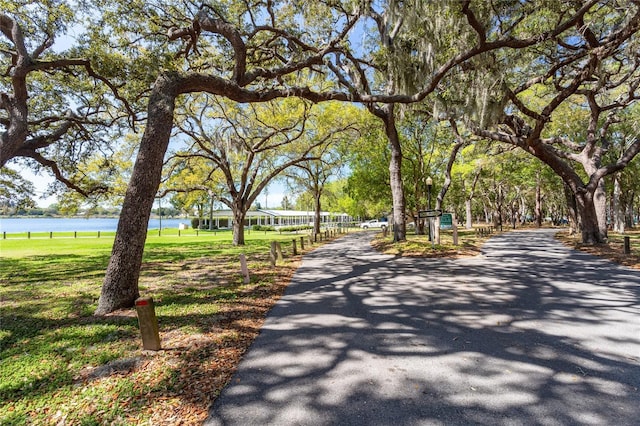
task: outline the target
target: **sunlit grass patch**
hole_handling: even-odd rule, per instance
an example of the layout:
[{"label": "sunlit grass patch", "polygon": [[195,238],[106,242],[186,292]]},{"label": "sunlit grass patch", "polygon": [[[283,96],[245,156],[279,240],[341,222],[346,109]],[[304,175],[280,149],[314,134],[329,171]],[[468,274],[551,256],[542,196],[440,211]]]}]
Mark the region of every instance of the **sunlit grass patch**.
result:
[{"label": "sunlit grass patch", "polygon": [[[103,317],[93,317],[111,250],[112,239],[9,239],[1,241],[0,270],[0,424],[150,424],[200,424],[206,416],[210,404],[229,379],[243,353],[257,334],[265,315],[281,294],[294,271],[299,257],[292,257],[292,239],[300,236],[270,232],[248,236],[246,247],[233,247],[230,232],[160,236],[149,233],[139,285],[141,294],[154,298],[163,350],[156,352],[142,351],[135,309],[125,309]],[[275,269],[269,264],[269,242],[280,239],[287,261]],[[251,276],[250,282],[245,285],[238,258],[241,253],[246,255]]]},{"label": "sunlit grass patch", "polygon": [[386,237],[381,233],[377,234],[372,243],[376,249],[386,254],[414,257],[449,257],[453,258],[457,257],[474,256],[480,253],[481,245],[489,236],[479,236],[472,230],[460,230],[458,233],[458,244],[454,246],[453,233],[449,230],[442,230],[440,234],[440,242],[430,241],[428,235],[417,235],[413,233],[408,233],[405,241],[397,242],[393,242],[393,236],[390,232]]}]

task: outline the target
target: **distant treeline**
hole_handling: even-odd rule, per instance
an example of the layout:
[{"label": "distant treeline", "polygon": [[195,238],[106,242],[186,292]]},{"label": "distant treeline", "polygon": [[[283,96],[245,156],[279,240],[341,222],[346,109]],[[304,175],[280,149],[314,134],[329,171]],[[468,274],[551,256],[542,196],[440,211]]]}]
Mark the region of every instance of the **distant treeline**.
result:
[{"label": "distant treeline", "polygon": [[[103,207],[93,208],[89,210],[69,212],[61,209],[55,204],[45,208],[38,207],[32,208],[28,208],[24,207],[20,208],[0,206],[0,216],[9,217],[76,217],[80,216],[103,217],[118,217],[120,214],[120,207]],[[180,216],[180,211],[174,208],[168,207],[162,207],[161,212],[163,217],[176,217]],[[155,209],[151,212],[156,215],[159,215],[160,211]]]},{"label": "distant treeline", "polygon": [[6,209],[0,209],[0,216],[11,217],[17,216],[21,217],[74,217],[88,215],[88,216],[107,217],[117,217],[120,213],[120,208],[110,208],[112,209],[105,208],[93,209],[89,211],[79,211],[69,212],[61,211],[57,208],[48,207],[46,208],[28,208]]}]

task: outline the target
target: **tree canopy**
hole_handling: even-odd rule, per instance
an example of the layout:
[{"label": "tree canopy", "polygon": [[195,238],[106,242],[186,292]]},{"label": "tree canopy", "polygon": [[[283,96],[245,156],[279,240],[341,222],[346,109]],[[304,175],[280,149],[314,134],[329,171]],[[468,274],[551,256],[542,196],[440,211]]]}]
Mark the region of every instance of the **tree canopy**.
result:
[{"label": "tree canopy", "polygon": [[[256,137],[278,153],[268,158],[303,167],[325,163],[315,146],[305,151],[298,143],[307,132],[313,141],[312,128],[289,119],[279,105],[297,101],[301,105],[339,101],[369,112],[374,122],[343,106],[345,123],[357,116],[360,138],[350,144],[348,194],[371,203],[358,203],[361,215],[392,214],[395,241],[405,238],[405,221],[425,204],[424,174],[432,174],[439,189],[436,202],[457,209],[462,207],[449,200],[464,200],[467,217],[476,198],[495,213],[507,207],[513,218],[525,199],[543,199],[542,190],[549,169],[562,179],[585,241],[599,242],[607,235],[599,200],[607,195],[606,177],[615,175],[620,186],[640,147],[633,123],[637,115],[639,5],[634,1],[434,1],[408,0],[371,1],[227,0],[210,3],[141,1],[87,2],[1,2],[0,165],[17,164],[48,169],[63,184],[83,195],[104,193],[123,176],[131,177],[122,199],[121,218],[97,313],[106,313],[134,301],[149,216],[167,169],[169,146],[189,139],[193,142],[178,154],[183,158],[202,158],[208,165],[184,164],[173,184],[187,185],[186,173],[194,171],[206,191],[224,181],[228,205],[241,203],[245,212],[268,181],[284,169],[271,162],[273,173],[244,167],[256,156]],[[549,168],[519,168],[520,157],[505,148],[507,144],[540,159]],[[620,204],[632,205],[636,191],[631,184],[616,189]],[[498,174],[482,157],[513,154]],[[113,154],[124,149],[135,151],[135,162],[131,168],[124,159]],[[15,184],[13,194],[30,192],[28,185]],[[226,134],[218,127],[223,120],[235,123]],[[266,180],[237,178],[235,171],[247,177],[265,174]],[[75,32],[64,47],[54,41]],[[274,129],[274,139],[265,138],[260,129]],[[211,147],[231,146],[235,149],[215,150]],[[471,167],[463,162],[470,157],[475,162]]]}]

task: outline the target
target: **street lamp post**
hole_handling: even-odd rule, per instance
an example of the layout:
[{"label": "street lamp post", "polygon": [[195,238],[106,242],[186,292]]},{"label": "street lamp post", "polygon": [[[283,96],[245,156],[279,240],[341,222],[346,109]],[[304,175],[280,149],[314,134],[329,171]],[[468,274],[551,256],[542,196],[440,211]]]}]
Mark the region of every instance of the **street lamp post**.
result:
[{"label": "street lamp post", "polygon": [[[427,190],[428,194],[428,210],[431,210],[431,196],[433,180],[430,176],[426,179]],[[429,241],[432,241],[432,219],[430,216],[428,219],[429,228],[428,226],[428,235]]]}]

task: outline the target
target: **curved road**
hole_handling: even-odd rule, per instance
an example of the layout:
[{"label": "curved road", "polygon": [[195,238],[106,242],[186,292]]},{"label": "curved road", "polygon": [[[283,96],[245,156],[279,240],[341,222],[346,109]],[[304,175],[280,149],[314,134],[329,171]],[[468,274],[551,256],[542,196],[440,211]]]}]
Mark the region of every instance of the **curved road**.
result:
[{"label": "curved road", "polygon": [[370,233],[350,234],[307,255],[283,298],[270,313],[260,334],[245,356],[235,375],[212,407],[207,425],[640,425],[640,273],[564,247],[553,239],[553,230],[508,232],[486,242],[481,257],[453,260],[401,258],[375,253],[369,246]]}]

